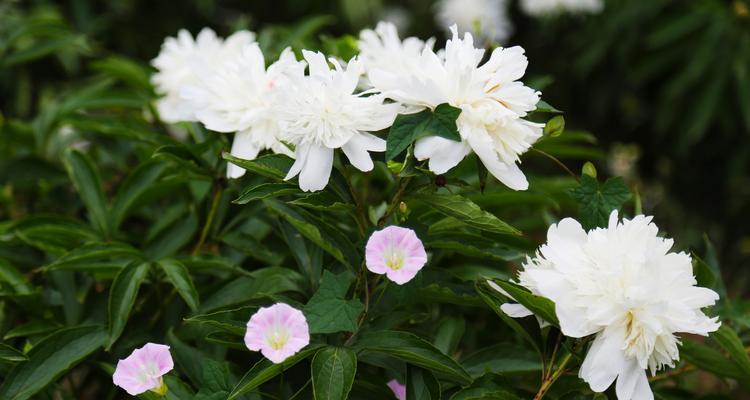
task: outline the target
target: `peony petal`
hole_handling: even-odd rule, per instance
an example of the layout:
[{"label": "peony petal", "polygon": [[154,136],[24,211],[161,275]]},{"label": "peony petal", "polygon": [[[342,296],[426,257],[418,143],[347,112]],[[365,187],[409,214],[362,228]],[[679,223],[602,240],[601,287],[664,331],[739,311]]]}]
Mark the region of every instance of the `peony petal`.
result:
[{"label": "peony petal", "polygon": [[299,180],[300,189],[304,191],[318,191],[325,188],[329,180],[332,169],[333,159],[333,150],[324,146],[314,144],[310,146],[308,154],[300,173]]},{"label": "peony petal", "polygon": [[429,158],[429,169],[436,174],[443,174],[457,165],[470,152],[470,148],[463,142],[454,141],[438,136],[430,136],[416,141],[414,152],[415,157],[421,161]]},{"label": "peony petal", "polygon": [[639,365],[636,359],[628,360],[627,366],[620,373],[617,379],[616,388],[616,392],[618,400],[645,400],[649,397],[635,397],[636,389],[637,388],[641,391],[640,395],[644,395],[644,389],[642,386],[642,381],[645,381],[645,385],[651,395],[651,399],[653,399],[653,395],[649,387],[646,375],[646,371],[641,367]]},{"label": "peony petal", "polygon": [[489,172],[505,185],[514,190],[526,190],[528,187],[528,182],[524,174],[515,163],[507,164],[501,161],[488,134],[477,133],[469,136],[468,141],[470,146],[480,159]]},{"label": "peony petal", "polygon": [[579,371],[579,377],[588,383],[594,392],[602,392],[610,386],[627,365],[626,359],[621,347],[624,342],[624,331],[614,330],[606,330],[598,334],[590,348]]},{"label": "peony petal", "polygon": [[[256,158],[260,150],[258,146],[254,142],[250,132],[239,132],[235,135],[230,154],[235,157],[247,160],[252,160]],[[234,179],[242,177],[245,173],[244,169],[230,162],[227,167],[227,178]]]}]

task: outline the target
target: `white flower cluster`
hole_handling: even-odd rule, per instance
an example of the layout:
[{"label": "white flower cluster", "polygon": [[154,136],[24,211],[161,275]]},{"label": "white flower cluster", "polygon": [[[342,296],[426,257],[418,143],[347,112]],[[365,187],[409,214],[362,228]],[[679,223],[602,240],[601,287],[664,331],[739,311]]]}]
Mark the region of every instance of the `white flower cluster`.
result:
[{"label": "white flower cluster", "polygon": [[520,0],[521,9],[528,15],[533,16],[541,16],[554,15],[563,13],[580,14],[595,14],[601,12],[604,7],[603,0]]},{"label": "white flower cluster", "polygon": [[[651,222],[651,218],[641,215],[619,222],[616,210],[610,216],[608,227],[585,231],[577,221],[568,217],[549,228],[547,240],[534,258],[528,258],[519,275],[519,283],[533,293],[553,300],[562,333],[575,338],[596,335],[578,374],[596,392],[605,391],[615,380],[618,400],[652,400],[654,396],[649,386],[645,370],[649,368],[652,374],[666,365],[673,367],[679,356],[677,333],[688,333],[706,336],[720,327],[717,318],[708,318],[701,309],[713,305],[719,297],[713,290],[696,286],[690,255],[670,252],[674,240],[658,237],[658,227]],[[511,317],[528,317],[533,313],[520,304],[504,304],[501,309]],[[490,282],[495,289],[510,297],[503,289]]]},{"label": "white flower cluster", "polygon": [[[329,181],[335,150],[340,147],[353,166],[365,172],[374,168],[370,153],[386,151],[386,141],[370,133],[390,128],[399,112],[414,112],[447,103],[462,110],[457,125],[462,141],[453,141],[439,137],[422,138],[415,145],[415,156],[420,160],[428,160],[431,171],[441,174],[454,167],[473,150],[491,173],[510,188],[523,191],[529,185],[518,166],[519,158],[542,134],[542,125],[522,119],[538,104],[540,93],[518,81],[525,73],[527,60],[521,47],[496,48],[483,64],[484,49],[475,47],[471,33],[460,37],[455,25],[444,50],[434,52],[432,39],[425,41],[413,37],[401,40],[392,24],[380,23],[375,30],[366,30],[360,33],[360,55],[343,64],[320,53],[303,50],[304,61],[298,61],[291,50],[285,50],[279,59],[266,68],[264,57],[251,32],[238,32],[224,40],[206,28],[194,40],[185,30],[166,40],[153,64],[158,70],[152,80],[162,96],[157,105],[164,121],[200,121],[210,130],[236,133],[231,153],[239,158],[254,159],[260,151],[267,149],[294,157],[295,161],[286,179],[299,175],[299,187],[306,191],[322,190]],[[235,179],[245,172],[239,167],[229,166],[228,176]]]}]

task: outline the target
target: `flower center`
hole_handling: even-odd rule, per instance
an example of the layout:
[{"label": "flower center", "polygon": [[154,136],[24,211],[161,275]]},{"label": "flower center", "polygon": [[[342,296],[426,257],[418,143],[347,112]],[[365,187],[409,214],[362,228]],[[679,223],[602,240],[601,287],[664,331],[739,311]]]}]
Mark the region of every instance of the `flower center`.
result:
[{"label": "flower center", "polygon": [[636,314],[636,310],[629,310],[626,316],[625,337],[626,348],[625,352],[628,356],[637,358],[640,364],[645,367],[646,363],[654,349],[655,341],[655,337],[647,331],[647,327],[639,320]]},{"label": "flower center", "polygon": [[404,266],[405,256],[403,252],[393,246],[389,246],[386,250],[384,255],[385,261],[386,266],[392,270],[396,271],[400,269]]},{"label": "flower center", "polygon": [[286,329],[278,327],[271,330],[267,336],[267,341],[270,347],[275,350],[279,350],[284,347],[287,343],[289,339],[289,335]]}]

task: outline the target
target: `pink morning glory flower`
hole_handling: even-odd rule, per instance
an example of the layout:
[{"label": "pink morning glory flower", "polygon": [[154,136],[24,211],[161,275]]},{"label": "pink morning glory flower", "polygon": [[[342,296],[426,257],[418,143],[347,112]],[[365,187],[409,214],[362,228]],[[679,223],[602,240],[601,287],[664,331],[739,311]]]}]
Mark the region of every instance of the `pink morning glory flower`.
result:
[{"label": "pink morning glory flower", "polygon": [[390,226],[373,233],[366,244],[366,267],[373,273],[386,275],[388,279],[400,285],[412,280],[425,264],[428,259],[423,245],[421,241],[413,230],[396,226]]},{"label": "pink morning glory flower", "polygon": [[387,383],[387,385],[392,391],[397,399],[402,400],[406,400],[406,385],[399,383],[395,378]]},{"label": "pink morning glory flower", "polygon": [[302,312],[284,303],[278,303],[268,307],[260,308],[250,319],[247,324],[247,329],[244,340],[247,347],[253,351],[259,351],[267,358],[275,364],[282,362],[308,345],[310,340],[308,323]]},{"label": "pink morning glory flower", "polygon": [[167,387],[164,383],[162,376],[172,370],[174,366],[172,358],[169,350],[169,346],[160,344],[148,343],[143,346],[133,351],[127,358],[119,360],[115,371],[113,375],[113,383],[127,391],[128,394],[135,396],[143,393],[147,391],[152,391],[160,395],[165,395],[167,391]]}]

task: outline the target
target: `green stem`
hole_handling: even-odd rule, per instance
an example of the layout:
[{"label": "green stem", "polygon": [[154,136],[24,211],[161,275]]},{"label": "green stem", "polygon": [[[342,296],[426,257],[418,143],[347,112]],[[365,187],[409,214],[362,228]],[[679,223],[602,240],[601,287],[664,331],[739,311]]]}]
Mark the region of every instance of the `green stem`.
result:
[{"label": "green stem", "polygon": [[565,367],[572,357],[572,353],[568,353],[563,359],[555,372],[549,377],[544,380],[539,390],[533,400],[541,400],[551,387],[556,381],[565,371]]},{"label": "green stem", "polygon": [[195,246],[192,252],[192,255],[196,255],[200,252],[201,248],[205,242],[214,219],[221,197],[222,192],[221,188],[218,184],[214,184],[214,193],[213,198],[209,212],[206,221],[204,225],[198,242]]},{"label": "green stem", "polygon": [[308,379],[304,385],[287,400],[293,400],[299,396],[307,386],[311,383],[311,379]]},{"label": "green stem", "polygon": [[378,226],[381,227],[384,225],[387,219],[399,203],[401,198],[407,187],[412,177],[409,177],[401,180],[400,186],[398,190],[392,199],[384,214],[378,222]]},{"label": "green stem", "polygon": [[580,182],[580,178],[574,173],[563,163],[557,158],[550,154],[541,150],[532,147],[532,151],[534,151],[548,158],[554,162],[570,175],[574,178],[576,179],[576,181]]}]

